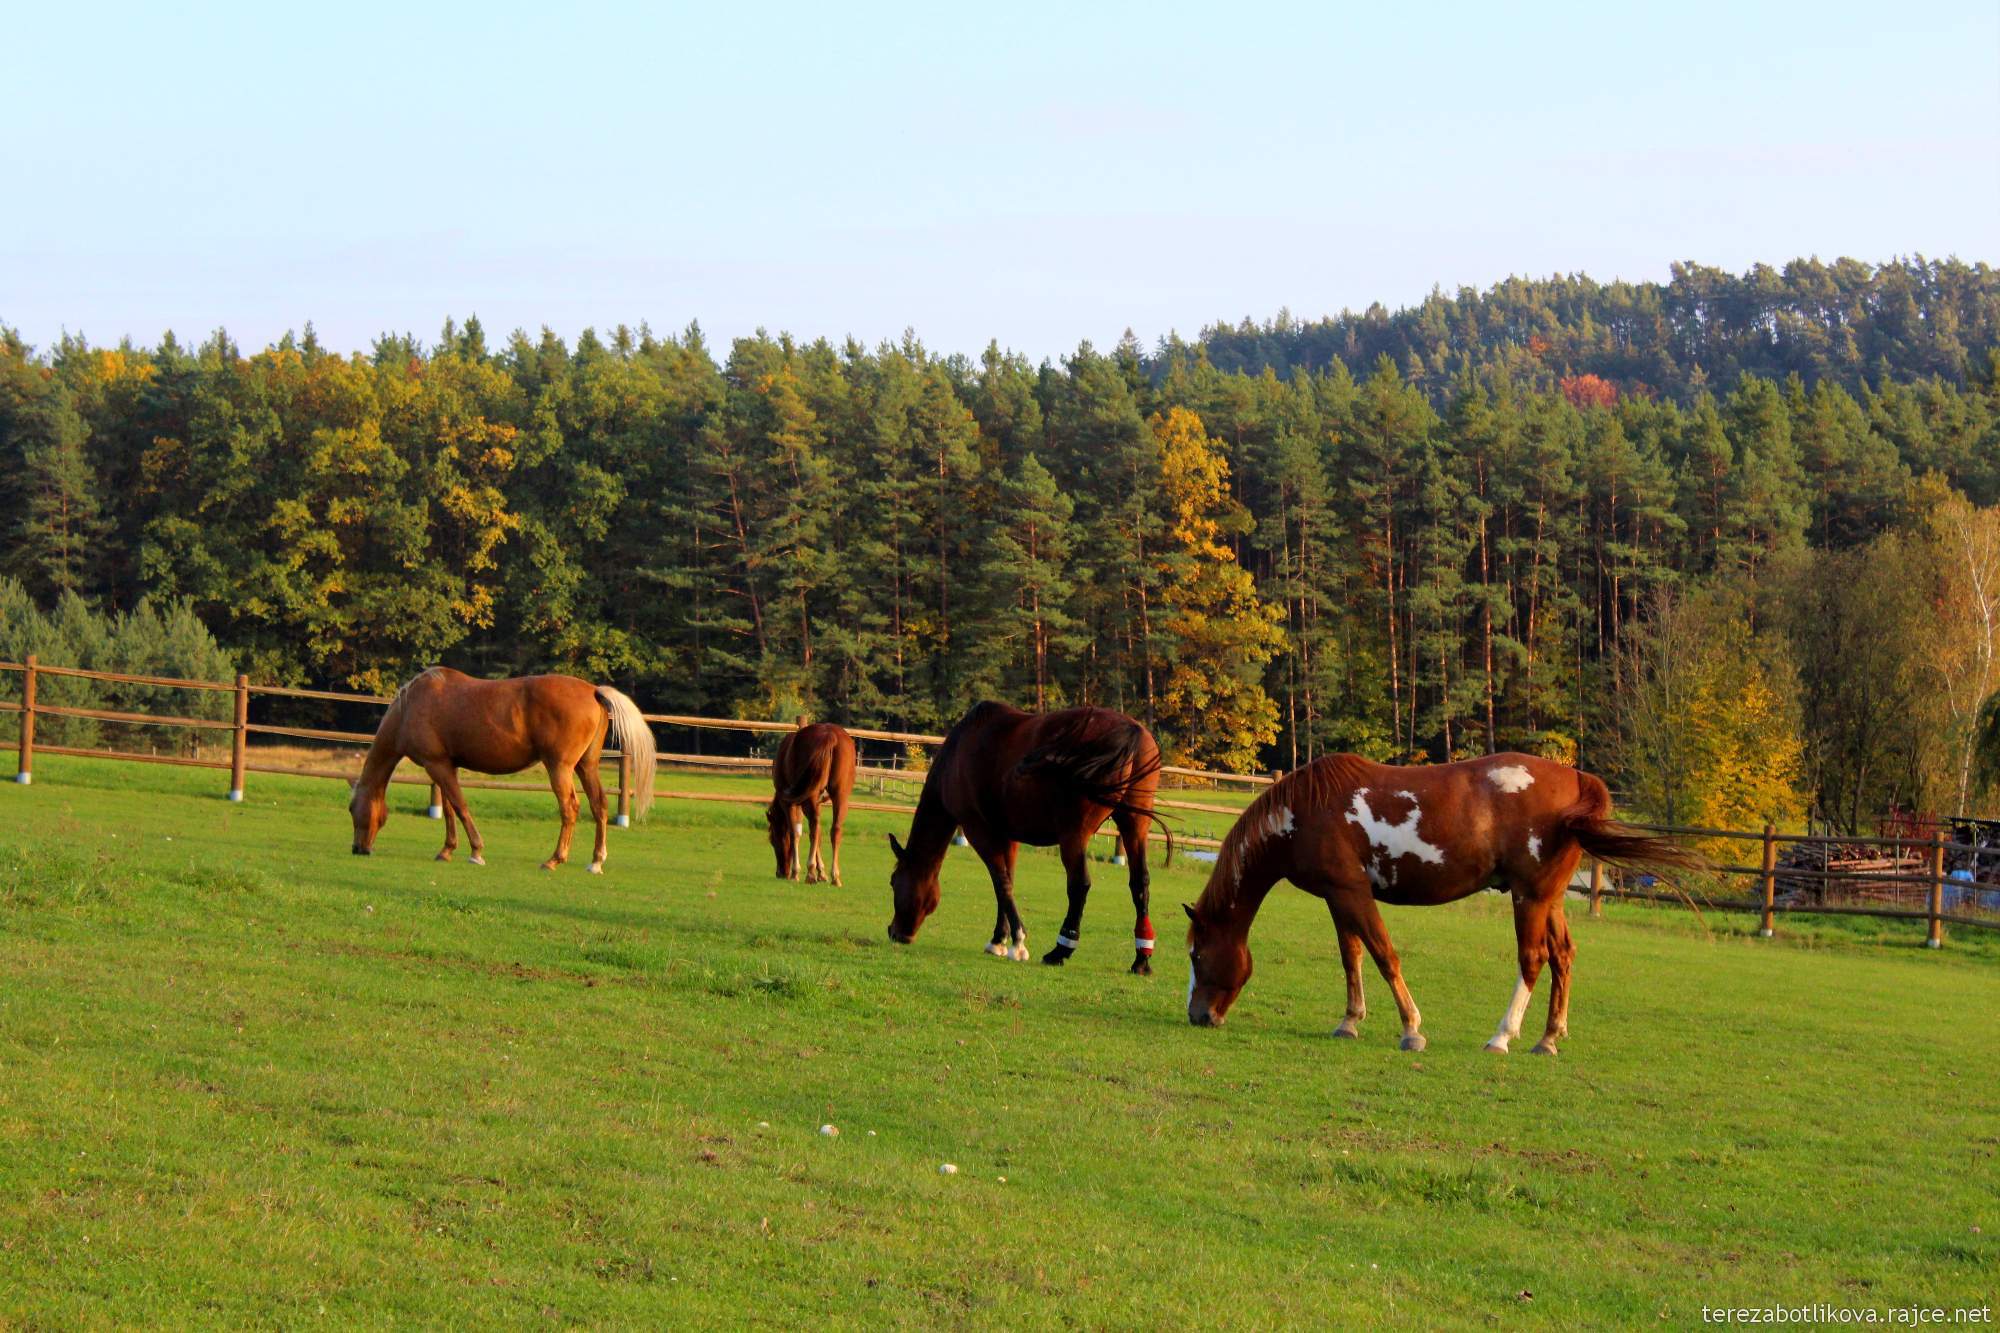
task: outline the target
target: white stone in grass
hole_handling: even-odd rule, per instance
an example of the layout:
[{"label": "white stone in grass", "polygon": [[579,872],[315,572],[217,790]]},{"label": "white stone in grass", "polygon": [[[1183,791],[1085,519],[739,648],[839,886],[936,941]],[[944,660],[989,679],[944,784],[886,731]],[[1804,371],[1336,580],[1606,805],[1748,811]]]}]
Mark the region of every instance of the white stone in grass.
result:
[{"label": "white stone in grass", "polygon": [[948,1175],[952,1175],[957,1173],[958,1169],[956,1165],[949,1162],[940,1164],[939,1169],[939,1174]]},{"label": "white stone in grass", "polygon": [[770,1125],[768,1121],[759,1121],[756,1128],[763,1129],[769,1129]]},{"label": "white stone in grass", "polygon": [[819,1129],[820,1135],[828,1137],[835,1137],[839,1135],[840,1131],[834,1124],[823,1124]]}]

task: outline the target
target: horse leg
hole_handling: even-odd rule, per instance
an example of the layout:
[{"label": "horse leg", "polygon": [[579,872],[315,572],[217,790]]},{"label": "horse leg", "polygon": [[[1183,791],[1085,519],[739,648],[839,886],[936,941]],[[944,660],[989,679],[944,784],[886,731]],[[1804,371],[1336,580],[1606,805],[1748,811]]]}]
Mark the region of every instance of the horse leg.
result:
[{"label": "horse leg", "polygon": [[1420,1031],[1421,1015],[1403,979],[1399,957],[1393,946],[1372,894],[1344,894],[1350,926],[1374,960],[1381,974],[1392,990],[1404,1027],[1399,1049],[1415,1052],[1425,1049],[1427,1042]]},{"label": "horse leg", "polygon": [[558,805],[561,822],[557,846],[551,857],[541,865],[544,870],[551,870],[567,862],[579,809],[579,803],[567,768],[551,762],[546,765],[554,794]]},{"label": "horse leg", "polygon": [[1329,902],[1330,911],[1335,922],[1347,985],[1347,1007],[1345,1015],[1332,1034],[1338,1038],[1359,1038],[1359,1024],[1367,1017],[1361,963],[1363,944],[1360,936],[1343,922],[1339,911]]},{"label": "horse leg", "polygon": [[441,807],[444,826],[444,845],[434,858],[438,861],[448,862],[457,846],[456,821],[450,802],[444,802]]},{"label": "horse leg", "polygon": [[1079,942],[1080,922],[1091,886],[1088,865],[1088,845],[1091,832],[1079,832],[1064,840],[1060,847],[1060,854],[1066,871],[1068,908],[1055,945],[1041,960],[1046,965],[1061,966],[1074,954]]},{"label": "horse leg", "polygon": [[1149,916],[1150,877],[1147,859],[1147,836],[1151,819],[1141,815],[1128,815],[1122,812],[1114,817],[1127,856],[1129,885],[1135,912],[1135,959],[1129,971],[1136,975],[1152,975],[1150,963],[1156,937]]},{"label": "horse leg", "polygon": [[832,795],[830,843],[831,866],[830,881],[833,887],[842,887],[839,854],[847,804],[847,795],[836,788]]},{"label": "horse leg", "polygon": [[447,820],[454,811],[464,826],[470,850],[468,859],[470,864],[484,865],[483,841],[469,812],[459,780],[456,767],[443,759],[423,764],[431,780],[438,785],[447,813]]},{"label": "horse leg", "polygon": [[1012,886],[1018,855],[1018,844],[1009,842],[996,847],[968,831],[968,840],[987,865],[996,896],[996,924],[993,938],[986,948],[988,954],[1017,961],[1028,961],[1027,936],[1014,898]]},{"label": "horse leg", "polygon": [[1565,903],[1559,896],[1552,904],[1546,933],[1548,958],[1551,981],[1549,1012],[1545,1034],[1530,1053],[1553,1055],[1557,1054],[1557,1041],[1568,1036],[1567,1019],[1571,969],[1575,950],[1567,925]]},{"label": "horse leg", "polygon": [[593,757],[587,757],[576,764],[575,773],[582,783],[593,816],[595,831],[593,857],[587,869],[592,873],[602,874],[608,846],[609,811],[597,760]]},{"label": "horse leg", "polygon": [[1513,902],[1518,968],[1516,984],[1510,1003],[1495,1034],[1486,1044],[1486,1050],[1507,1054],[1512,1040],[1519,1035],[1521,1024],[1539,974],[1547,958],[1548,902],[1532,895],[1532,890],[1516,885],[1513,894]]},{"label": "horse leg", "polygon": [[820,830],[819,797],[816,792],[805,804],[806,817],[810,831],[811,845],[805,880],[808,884],[822,882],[825,877],[820,854]]}]

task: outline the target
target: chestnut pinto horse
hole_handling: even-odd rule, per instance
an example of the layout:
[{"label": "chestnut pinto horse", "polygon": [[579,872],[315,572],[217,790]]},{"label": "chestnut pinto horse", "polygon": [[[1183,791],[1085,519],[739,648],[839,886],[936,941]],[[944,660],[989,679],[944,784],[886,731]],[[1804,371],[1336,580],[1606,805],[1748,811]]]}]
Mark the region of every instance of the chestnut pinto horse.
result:
[{"label": "chestnut pinto horse", "polygon": [[1194,1025],[1218,1026],[1252,974],[1248,930],[1268,892],[1280,878],[1326,900],[1336,926],[1347,983],[1347,1010],[1334,1036],[1355,1038],[1365,1014],[1360,957],[1365,947],[1393,992],[1403,1023],[1402,1050],[1423,1050],[1420,1019],[1376,903],[1424,906],[1453,902],[1486,887],[1505,887],[1512,895],[1519,973],[1510,1002],[1487,1050],[1504,1053],[1517,1036],[1536,981],[1545,963],[1552,975],[1546,1030],[1533,1052],[1553,1055],[1566,1034],[1573,947],[1563,899],[1582,854],[1629,865],[1699,865],[1700,857],[1664,839],[1645,836],[1611,821],[1609,792],[1597,777],[1529,754],[1500,754],[1459,763],[1401,768],[1342,754],[1322,759],[1282,778],[1254,801],[1229,832],[1202,896],[1188,911],[1190,974],[1187,1014]]},{"label": "chestnut pinto horse", "polygon": [[[802,809],[811,831],[811,856],[804,870],[804,883],[828,881],[837,888],[842,884],[839,855],[845,817],[856,775],[857,753],[853,737],[838,724],[822,723],[805,725],[783,738],[773,762],[772,773],[775,795],[766,812],[770,841],[777,859],[777,878],[799,880],[801,872],[796,820]],[[823,798],[831,803],[831,874],[821,860],[819,808]]]},{"label": "chestnut pinto horse", "polygon": [[552,869],[568,860],[579,805],[571,775],[582,781],[595,819],[596,837],[590,872],[601,873],[606,854],[608,810],[597,767],[608,729],[615,728],[621,748],[635,765],[634,811],[642,815],[651,803],[655,764],[655,739],[635,704],[621,692],[567,675],[545,675],[486,682],[445,667],[431,667],[410,680],[389,705],[355,784],[350,807],[354,828],[353,853],[367,856],[387,815],[386,790],[394,769],[406,755],[422,766],[443,795],[446,841],[435,859],[448,861],[457,844],[454,816],[465,825],[473,864],[483,865],[483,842],[465,803],[457,774],[460,766],[488,774],[512,774],[539,762],[546,766],[562,819],[559,842],[543,869]]},{"label": "chestnut pinto horse", "polygon": [[1069,908],[1055,947],[1041,959],[1046,964],[1063,965],[1077,948],[1081,916],[1090,890],[1087,845],[1108,817],[1114,821],[1127,856],[1135,919],[1133,974],[1149,975],[1154,934],[1150,921],[1146,839],[1162,760],[1153,736],[1135,720],[1112,710],[1085,707],[1037,715],[990,701],[975,705],[947,736],[926,779],[911,823],[908,848],[889,835],[896,861],[891,880],[895,910],[887,934],[897,943],[909,943],[941,899],[940,872],[954,829],[960,829],[989,870],[997,902],[996,925],[986,952],[1020,962],[1028,959],[1027,935],[1014,899],[1012,885],[1019,844],[1058,847],[1067,873]]}]

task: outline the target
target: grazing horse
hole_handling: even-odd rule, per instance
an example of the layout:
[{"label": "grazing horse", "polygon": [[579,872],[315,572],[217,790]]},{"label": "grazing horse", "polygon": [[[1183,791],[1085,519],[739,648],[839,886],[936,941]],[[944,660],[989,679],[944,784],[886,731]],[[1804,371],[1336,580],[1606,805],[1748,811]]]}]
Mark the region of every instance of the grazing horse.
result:
[{"label": "grazing horse", "polygon": [[[796,819],[801,808],[811,830],[811,853],[803,874],[806,884],[828,881],[837,888],[842,884],[839,855],[845,817],[857,770],[857,750],[852,736],[838,724],[822,723],[805,725],[783,738],[771,767],[775,794],[766,812],[770,841],[777,859],[777,878],[796,880],[801,876]],[[831,803],[831,871],[821,862],[819,806],[823,798]]]},{"label": "grazing horse", "polygon": [[1564,896],[1583,852],[1613,863],[1695,866],[1701,858],[1664,839],[1645,836],[1609,820],[1611,800],[1602,780],[1567,766],[1526,754],[1501,754],[1465,762],[1402,768],[1344,755],[1323,758],[1280,779],[1247,808],[1227,836],[1200,901],[1190,907],[1188,1019],[1198,1026],[1219,1025],[1252,973],[1248,929],[1271,887],[1282,878],[1327,901],[1337,932],[1347,983],[1347,1010],[1334,1036],[1356,1037],[1365,1014],[1360,957],[1365,947],[1393,992],[1403,1023],[1402,1050],[1423,1050],[1426,1039],[1376,902],[1422,906],[1450,903],[1486,887],[1506,888],[1512,897],[1519,970],[1512,998],[1487,1049],[1505,1054],[1518,1032],[1538,975],[1546,963],[1552,975],[1547,1028],[1533,1052],[1552,1055],[1566,1034],[1573,944],[1566,923]]},{"label": "grazing horse", "polygon": [[579,806],[571,775],[582,780],[595,821],[596,837],[590,872],[601,873],[607,851],[607,804],[597,768],[608,729],[615,728],[620,748],[635,765],[634,810],[642,815],[651,803],[655,764],[655,739],[635,704],[620,691],[561,674],[486,681],[443,667],[431,667],[410,680],[389,704],[354,787],[350,808],[354,827],[353,853],[367,856],[387,815],[386,789],[396,765],[406,756],[422,766],[444,797],[445,842],[436,859],[448,861],[457,845],[454,816],[465,825],[473,864],[483,865],[483,842],[466,805],[457,774],[461,767],[488,774],[510,774],[540,763],[546,767],[562,818],[557,850],[542,866],[551,870],[568,859]]},{"label": "grazing horse", "polygon": [[989,869],[997,902],[996,925],[986,952],[1018,961],[1028,960],[1027,935],[1014,899],[1012,883],[1019,844],[1058,847],[1067,873],[1069,908],[1055,946],[1041,961],[1061,966],[1077,949],[1081,916],[1090,888],[1087,847],[1107,817],[1114,820],[1129,862],[1130,890],[1136,913],[1134,974],[1149,975],[1154,933],[1150,920],[1146,842],[1161,761],[1157,743],[1143,726],[1119,712],[1091,707],[1035,715],[991,701],[975,705],[947,736],[926,779],[911,824],[907,849],[889,835],[896,862],[891,881],[895,909],[887,934],[897,943],[909,943],[941,899],[940,872],[954,829],[959,829]]}]

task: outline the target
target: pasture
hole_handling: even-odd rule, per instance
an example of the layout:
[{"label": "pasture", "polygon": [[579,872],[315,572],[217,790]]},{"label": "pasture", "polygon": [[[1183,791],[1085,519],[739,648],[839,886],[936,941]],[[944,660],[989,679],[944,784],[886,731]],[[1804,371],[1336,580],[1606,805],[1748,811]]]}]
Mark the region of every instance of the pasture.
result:
[{"label": "pasture", "polygon": [[[1257,923],[1255,979],[1220,1031],[1187,1026],[1177,902],[1196,897],[1207,868],[1183,859],[1154,879],[1159,975],[1131,978],[1124,872],[1100,863],[1078,958],[1061,970],[986,957],[993,897],[969,851],[949,855],[941,909],[909,948],[887,941],[890,814],[851,816],[842,889],[778,882],[755,807],[664,801],[638,829],[614,831],[606,875],[537,870],[555,831],[549,796],[473,791],[490,865],[433,864],[441,827],[417,816],[425,789],[399,786],[373,858],[353,858],[341,785],[259,776],[242,806],[219,800],[214,775],[47,757],[32,788],[0,788],[0,1325],[385,1323],[1574,1326],[1699,1325],[1702,1305],[1976,1306],[1994,1299],[2000,1250],[2000,949],[1970,930],[1933,955],[1909,922],[1876,928],[1787,918],[1775,942],[1750,938],[1755,921],[1612,903],[1601,921],[1571,910],[1579,950],[1569,1039],[1557,1061],[1481,1052],[1513,985],[1507,905],[1489,894],[1446,909],[1386,911],[1431,1042],[1421,1055],[1397,1053],[1393,1004],[1373,971],[1362,1041],[1331,1040],[1344,998],[1333,931],[1321,904],[1281,886]],[[1055,856],[1023,851],[1018,893],[1036,953],[1052,941],[1064,898]],[[661,786],[759,788],[757,780],[663,776]]]}]

